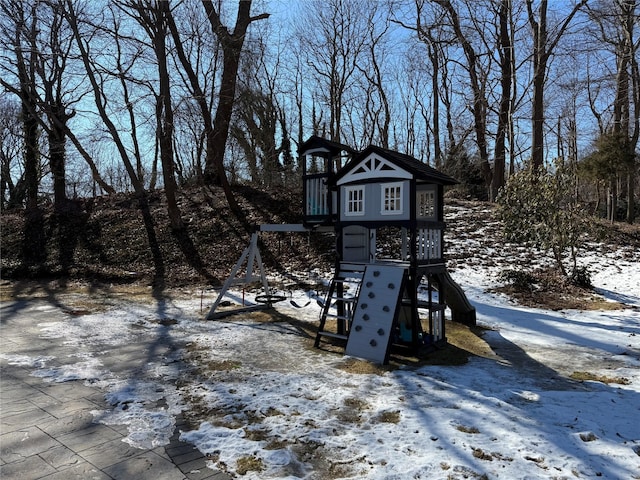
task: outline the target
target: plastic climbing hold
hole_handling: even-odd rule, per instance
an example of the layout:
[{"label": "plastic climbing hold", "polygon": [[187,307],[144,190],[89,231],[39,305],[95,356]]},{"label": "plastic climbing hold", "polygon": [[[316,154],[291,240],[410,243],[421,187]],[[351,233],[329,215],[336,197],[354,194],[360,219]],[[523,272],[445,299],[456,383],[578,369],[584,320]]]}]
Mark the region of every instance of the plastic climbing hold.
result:
[{"label": "plastic climbing hold", "polygon": [[369,288],[373,286],[373,282],[369,281],[367,282],[366,283],[366,287]]},{"label": "plastic climbing hold", "polygon": [[368,314],[364,314],[362,318],[363,318],[364,321],[368,321],[370,318]]},{"label": "plastic climbing hold", "polygon": [[383,306],[383,311],[385,312],[389,312],[390,310],[389,306],[385,306],[387,305]]},{"label": "plastic climbing hold", "polygon": [[373,274],[374,277],[376,277],[380,276],[380,271],[374,271]]},{"label": "plastic climbing hold", "polygon": [[392,283],[389,283],[388,286],[389,289],[394,289],[395,287],[396,286]]},{"label": "plastic climbing hold", "polygon": [[361,325],[357,325],[355,328],[355,332],[356,331],[358,332],[362,330],[362,326]]},{"label": "plastic climbing hold", "polygon": [[362,305],[361,303],[361,308],[364,309],[365,309],[369,306],[368,305],[367,303],[363,303]]},{"label": "plastic climbing hold", "polygon": [[371,292],[368,293],[368,297],[370,298],[374,298],[375,297],[375,293],[371,291]]},{"label": "plastic climbing hold", "polygon": [[384,336],[384,332],[385,333],[383,329],[381,328],[377,330],[378,335],[383,336]]},{"label": "plastic climbing hold", "polygon": [[372,347],[378,346],[377,345],[377,344],[376,340],[373,339],[369,342]]}]

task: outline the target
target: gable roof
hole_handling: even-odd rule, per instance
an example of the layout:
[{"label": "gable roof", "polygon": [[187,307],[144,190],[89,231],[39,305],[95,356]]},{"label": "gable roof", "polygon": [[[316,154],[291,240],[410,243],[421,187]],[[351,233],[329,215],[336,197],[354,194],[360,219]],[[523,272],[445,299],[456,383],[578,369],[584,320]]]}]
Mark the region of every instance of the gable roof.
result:
[{"label": "gable roof", "polygon": [[[332,183],[339,184],[341,179],[350,173],[370,157],[374,156],[382,159],[396,166],[412,175],[414,179],[442,185],[453,185],[458,183],[458,181],[447,175],[408,155],[399,152],[386,149],[373,145],[371,145],[354,156],[343,168],[338,171]],[[371,176],[370,178],[383,178],[385,170],[377,170],[378,175]],[[398,178],[398,174],[391,174],[392,177]]]},{"label": "gable roof", "polygon": [[314,135],[312,135],[299,147],[298,152],[302,155],[312,153],[319,156],[330,156],[332,157],[343,151],[350,154],[355,154],[357,151],[346,145]]}]

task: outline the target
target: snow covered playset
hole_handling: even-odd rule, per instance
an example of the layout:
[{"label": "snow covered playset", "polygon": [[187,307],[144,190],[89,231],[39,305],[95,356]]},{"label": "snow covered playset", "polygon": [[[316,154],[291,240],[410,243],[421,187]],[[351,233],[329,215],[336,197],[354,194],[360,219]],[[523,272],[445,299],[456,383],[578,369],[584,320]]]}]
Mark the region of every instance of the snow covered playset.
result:
[{"label": "snow covered playset", "polygon": [[268,285],[258,248],[258,232],[296,232],[313,231],[334,233],[336,253],[334,272],[322,309],[315,344],[318,348],[323,341],[344,341],[346,354],[379,363],[388,363],[391,346],[413,352],[445,343],[445,308],[449,307],[453,321],[474,325],[476,320],[475,309],[469,302],[461,288],[452,280],[446,268],[444,256],[444,218],[443,213],[444,187],[457,183],[454,179],[405,154],[371,145],[362,151],[313,135],[299,148],[303,180],[303,215],[301,224],[274,224],[260,225],[221,290],[207,317],[212,320],[229,313],[217,310],[223,297],[236,280],[236,276],[246,262],[245,281],[254,280],[253,271],[256,263],[265,293],[255,299],[268,305],[285,297],[274,294]]}]

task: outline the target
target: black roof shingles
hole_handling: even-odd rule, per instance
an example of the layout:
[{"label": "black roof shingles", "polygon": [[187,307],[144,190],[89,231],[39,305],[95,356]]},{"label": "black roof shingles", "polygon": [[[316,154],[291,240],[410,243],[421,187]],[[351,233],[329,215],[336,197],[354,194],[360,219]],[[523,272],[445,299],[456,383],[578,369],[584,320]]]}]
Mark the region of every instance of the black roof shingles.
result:
[{"label": "black roof shingles", "polygon": [[453,185],[460,182],[451,177],[408,155],[395,151],[372,145],[355,155],[336,175],[333,181],[336,182],[350,171],[365,158],[371,154],[375,153],[412,174],[416,180],[421,180],[443,185]]}]

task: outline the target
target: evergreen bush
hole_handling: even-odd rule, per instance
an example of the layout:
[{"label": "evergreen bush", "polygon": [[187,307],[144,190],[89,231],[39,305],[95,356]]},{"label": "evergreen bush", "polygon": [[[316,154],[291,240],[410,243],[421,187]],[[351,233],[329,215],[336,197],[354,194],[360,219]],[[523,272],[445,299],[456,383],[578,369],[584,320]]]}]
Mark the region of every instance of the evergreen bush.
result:
[{"label": "evergreen bush", "polygon": [[[576,175],[574,171],[559,161],[552,171],[545,168],[535,169],[528,167],[512,176],[498,196],[499,216],[503,223],[505,240],[536,247],[551,253],[560,272],[567,277],[572,277],[577,268],[578,253],[590,229],[589,219],[584,209],[574,199]],[[567,262],[571,269],[571,274],[567,274]]]}]

